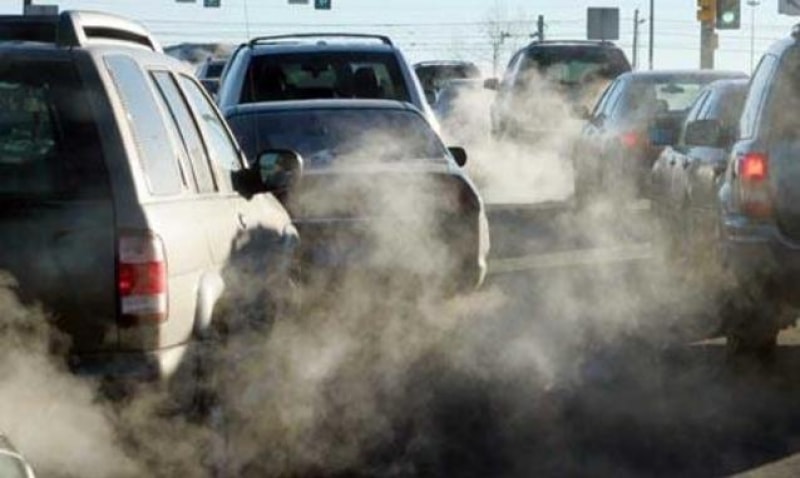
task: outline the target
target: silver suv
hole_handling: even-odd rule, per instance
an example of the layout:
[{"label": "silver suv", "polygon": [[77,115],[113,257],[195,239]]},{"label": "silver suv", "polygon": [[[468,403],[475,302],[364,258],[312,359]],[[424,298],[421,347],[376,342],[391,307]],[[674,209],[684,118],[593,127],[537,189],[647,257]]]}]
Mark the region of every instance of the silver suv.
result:
[{"label": "silver suv", "polygon": [[[231,307],[225,307],[261,285],[277,288],[286,283],[297,234],[286,211],[272,195],[257,169],[251,169],[217,109],[190,70],[164,53],[145,29],[126,20],[104,14],[69,11],[53,17],[0,16],[0,269],[13,275],[21,298],[43,304],[69,340],[68,361],[76,371],[113,377],[170,378],[192,357],[192,346]],[[299,158],[289,152],[264,152],[263,162],[280,159],[285,171],[298,172]],[[259,291],[259,298],[276,296],[275,290]]]},{"label": "silver suv", "polygon": [[415,105],[438,130],[438,124],[417,77],[399,49],[386,36],[350,34],[296,34],[253,38],[250,42],[239,46],[230,59],[221,79],[217,101],[223,111],[241,104],[258,102],[321,99],[384,99],[401,101]]}]

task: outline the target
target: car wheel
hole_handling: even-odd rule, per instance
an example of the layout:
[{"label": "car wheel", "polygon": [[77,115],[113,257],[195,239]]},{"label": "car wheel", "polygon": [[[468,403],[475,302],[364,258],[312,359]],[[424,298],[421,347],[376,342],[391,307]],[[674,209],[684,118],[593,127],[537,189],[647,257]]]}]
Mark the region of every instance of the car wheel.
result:
[{"label": "car wheel", "polygon": [[777,339],[780,329],[778,314],[773,311],[771,307],[761,307],[754,303],[737,305],[729,301],[725,308],[724,319],[724,327],[726,342],[726,353],[728,360],[738,365],[742,360],[748,361],[753,360],[761,362],[767,362],[773,360],[777,346]]}]

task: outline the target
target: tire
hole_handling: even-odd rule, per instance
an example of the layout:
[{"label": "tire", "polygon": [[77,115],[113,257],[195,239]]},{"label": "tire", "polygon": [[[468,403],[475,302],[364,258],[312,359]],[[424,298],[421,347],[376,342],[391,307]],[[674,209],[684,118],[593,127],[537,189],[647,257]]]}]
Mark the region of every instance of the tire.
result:
[{"label": "tire", "polygon": [[726,341],[726,355],[729,362],[738,363],[743,360],[747,361],[768,362],[773,361],[777,347],[777,338],[781,328],[778,313],[769,306],[761,307],[755,302],[744,304],[735,304],[729,301],[724,314],[724,329]]}]

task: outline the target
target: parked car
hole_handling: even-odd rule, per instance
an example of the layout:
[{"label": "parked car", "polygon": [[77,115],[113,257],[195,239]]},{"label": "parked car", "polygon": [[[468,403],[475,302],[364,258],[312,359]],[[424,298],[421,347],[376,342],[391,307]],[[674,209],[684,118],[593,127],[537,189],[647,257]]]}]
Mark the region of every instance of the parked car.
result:
[{"label": "parked car", "polygon": [[215,96],[218,92],[220,79],[224,68],[227,62],[227,59],[208,57],[205,61],[198,66],[196,70],[196,76],[211,96]]},{"label": "parked car", "polygon": [[0,433],[0,478],[35,478],[34,471],[23,455],[14,447],[8,438]]},{"label": "parked car", "polygon": [[223,110],[242,104],[269,101],[281,101],[319,99],[384,99],[408,102],[421,110],[438,132],[438,124],[415,73],[400,51],[387,36],[378,35],[311,33],[303,34],[257,37],[239,47],[233,54],[225,71],[217,101]]},{"label": "parked car", "polygon": [[303,180],[285,201],[303,238],[301,263],[306,270],[368,269],[387,268],[441,281],[444,289],[450,291],[470,290],[481,284],[486,272],[486,260],[489,248],[488,225],[482,200],[474,185],[461,168],[467,160],[464,149],[445,147],[422,113],[408,103],[386,100],[317,100],[273,103],[250,103],[227,109],[225,115],[246,152],[253,152],[266,148],[295,149],[307,160]]},{"label": "parked car", "polygon": [[729,349],[732,353],[769,354],[775,349],[777,334],[781,328],[795,323],[800,302],[800,209],[800,171],[797,160],[800,155],[800,119],[797,114],[800,98],[800,29],[796,28],[791,37],[774,44],[762,58],[751,81],[739,128],[719,194],[720,212],[719,235],[724,263],[738,285],[735,304],[726,328]]},{"label": "parked car", "polygon": [[501,82],[494,78],[486,80],[485,85],[488,89],[497,90],[496,98],[492,106],[491,115],[492,134],[498,138],[535,140],[561,133],[559,120],[570,117],[582,107],[587,110],[606,85],[620,75],[631,70],[630,64],[622,50],[610,42],[582,41],[536,41],[516,52],[510,61]]},{"label": "parked car", "polygon": [[432,61],[421,62],[414,64],[414,70],[421,84],[428,102],[432,105],[437,101],[438,94],[441,90],[443,85],[452,80],[458,80],[479,79],[481,76],[481,71],[474,63],[466,61],[444,60]]},{"label": "parked car", "polygon": [[[648,196],[647,190],[653,166],[663,147],[654,145],[652,139],[661,145],[674,143],[685,115],[704,86],[716,80],[746,78],[745,73],[701,70],[685,71],[644,71],[623,74],[608,87],[596,104],[573,149],[572,157],[575,174],[575,196],[579,203],[585,203],[595,196],[608,194],[624,198]],[[652,132],[658,137],[650,138]]]},{"label": "parked car", "polygon": [[[68,363],[75,372],[123,381],[172,379],[195,370],[193,349],[212,327],[228,320],[226,304],[242,299],[245,287],[274,287],[258,293],[273,294],[287,280],[297,234],[285,209],[270,193],[258,170],[250,168],[221,115],[191,71],[180,62],[161,53],[159,45],[143,27],[122,18],[99,13],[67,11],[57,16],[10,16],[0,18],[0,51],[4,65],[0,75],[0,269],[15,276],[21,298],[42,304],[69,340]],[[237,269],[245,256],[256,281]],[[272,160],[277,153],[264,151],[263,161]]]},{"label": "parked car", "polygon": [[739,121],[747,92],[748,80],[717,80],[702,90],[683,122],[676,144],[666,146],[653,166],[651,192],[652,207],[664,225],[677,259],[694,268],[708,266],[707,259],[714,255],[709,253],[716,239],[717,195],[738,128]]}]

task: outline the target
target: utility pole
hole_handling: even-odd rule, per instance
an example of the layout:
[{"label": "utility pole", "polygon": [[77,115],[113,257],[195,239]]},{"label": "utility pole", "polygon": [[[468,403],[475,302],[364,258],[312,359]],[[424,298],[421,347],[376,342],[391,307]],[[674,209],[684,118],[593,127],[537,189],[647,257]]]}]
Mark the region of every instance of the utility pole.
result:
[{"label": "utility pole", "polygon": [[654,28],[655,24],[654,17],[655,19],[654,6],[654,0],[650,0],[649,7],[649,34],[648,57],[649,69],[653,71],[654,49]]},{"label": "utility pole", "polygon": [[544,15],[539,15],[537,21],[537,31],[536,35],[538,39],[538,41],[544,41],[545,39],[545,34],[544,32],[545,28],[545,24]]},{"label": "utility pole", "polygon": [[633,43],[633,50],[632,54],[633,64],[633,68],[635,71],[638,67],[639,59],[639,26],[645,22],[645,20],[640,18],[640,12],[637,8],[634,13]]},{"label": "utility pole", "polygon": [[755,58],[755,22],[756,18],[755,13],[756,7],[760,5],[760,0],[748,0],[747,5],[751,7],[750,44],[750,68],[751,74],[754,70]]},{"label": "utility pole", "polygon": [[499,64],[499,59],[502,46],[506,39],[511,37],[510,33],[506,31],[499,31],[497,37],[492,39],[493,61],[493,76],[497,77],[497,73]]}]

